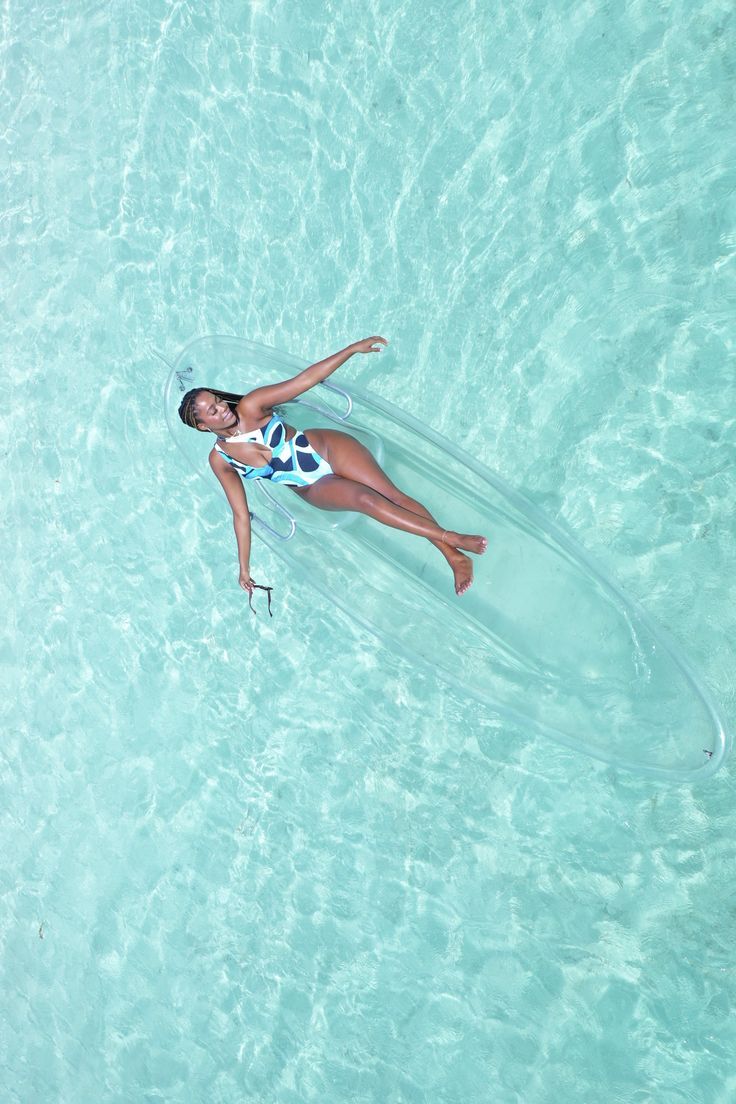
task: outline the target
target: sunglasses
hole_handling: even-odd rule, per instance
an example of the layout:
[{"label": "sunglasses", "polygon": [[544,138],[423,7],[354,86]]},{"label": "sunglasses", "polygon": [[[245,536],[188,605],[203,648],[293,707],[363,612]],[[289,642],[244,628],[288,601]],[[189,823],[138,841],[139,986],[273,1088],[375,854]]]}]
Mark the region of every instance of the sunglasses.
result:
[{"label": "sunglasses", "polygon": [[[260,589],[267,592],[268,611],[270,616],[273,617],[271,609],[271,593],[273,589],[272,587],[258,584],[253,584],[253,589]],[[249,593],[249,606],[255,616],[257,613],[252,603],[252,599],[253,595],[251,590]]]}]

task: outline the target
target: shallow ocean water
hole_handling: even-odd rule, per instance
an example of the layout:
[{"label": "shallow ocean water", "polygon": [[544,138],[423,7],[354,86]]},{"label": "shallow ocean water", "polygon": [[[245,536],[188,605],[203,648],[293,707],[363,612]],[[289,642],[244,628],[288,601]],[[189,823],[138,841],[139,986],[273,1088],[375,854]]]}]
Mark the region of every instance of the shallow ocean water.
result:
[{"label": "shallow ocean water", "polygon": [[734,17],[731,4],[352,4],[130,4],[119,10],[84,0],[71,12],[36,3],[3,10],[0,253],[5,280],[2,447],[6,470],[2,546],[2,837],[0,1081],[8,1101],[417,1102],[730,1102],[734,1096],[734,765],[701,786],[668,786],[632,777],[500,724],[383,648],[255,545],[253,574],[275,586],[275,618],[251,614],[241,591],[226,501],[185,479],[162,418],[163,369],[150,349],[174,353],[198,333],[237,333],[316,360],[371,332],[391,339],[386,353],[351,361],[342,371],[474,452],[568,527],[682,644],[732,721],[736,710],[733,319],[735,284]]}]

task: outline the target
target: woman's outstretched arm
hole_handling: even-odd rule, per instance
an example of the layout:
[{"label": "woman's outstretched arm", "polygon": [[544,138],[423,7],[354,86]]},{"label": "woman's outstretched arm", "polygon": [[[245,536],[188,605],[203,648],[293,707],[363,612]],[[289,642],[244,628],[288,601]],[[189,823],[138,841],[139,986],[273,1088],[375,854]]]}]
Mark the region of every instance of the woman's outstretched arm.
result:
[{"label": "woman's outstretched arm", "polygon": [[251,522],[247,499],[241,477],[213,450],[210,456],[210,465],[224,489],[233,513],[233,522],[238,550],[239,570],[239,584],[251,594],[254,585],[250,575]]},{"label": "woman's outstretched arm", "polygon": [[311,365],[293,378],[274,385],[258,388],[243,397],[240,402],[244,411],[252,416],[254,412],[264,414],[271,411],[275,405],[293,400],[327,378],[356,353],[378,352],[388,343],[383,337],[375,336],[354,343],[335,354]]}]

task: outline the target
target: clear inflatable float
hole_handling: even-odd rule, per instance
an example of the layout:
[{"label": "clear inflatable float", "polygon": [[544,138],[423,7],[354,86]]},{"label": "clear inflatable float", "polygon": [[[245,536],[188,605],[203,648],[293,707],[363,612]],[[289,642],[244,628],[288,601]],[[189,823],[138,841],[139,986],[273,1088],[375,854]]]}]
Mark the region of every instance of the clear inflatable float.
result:
[{"label": "clear inflatable float", "polygon": [[[340,386],[326,382],[278,409],[284,420],[298,428],[321,427],[345,430],[368,446],[392,481],[425,504],[441,523],[456,530],[488,535],[488,552],[474,559],[475,577],[472,588],[458,599],[447,566],[430,542],[385,526],[360,514],[324,512],[309,506],[287,487],[259,480],[246,484],[253,532],[297,574],[393,650],[442,677],[485,710],[585,754],[627,770],[672,781],[697,781],[712,775],[727,757],[731,741],[717,706],[680,649],[634,600],[563,530],[528,499],[467,453],[394,405],[340,379]],[[225,497],[207,462],[212,436],[186,428],[177,415],[182,393],[199,385],[239,393],[289,378],[309,363],[245,339],[211,335],[189,343],[170,366],[163,393],[167,424],[185,463],[200,472],[211,492]]]}]

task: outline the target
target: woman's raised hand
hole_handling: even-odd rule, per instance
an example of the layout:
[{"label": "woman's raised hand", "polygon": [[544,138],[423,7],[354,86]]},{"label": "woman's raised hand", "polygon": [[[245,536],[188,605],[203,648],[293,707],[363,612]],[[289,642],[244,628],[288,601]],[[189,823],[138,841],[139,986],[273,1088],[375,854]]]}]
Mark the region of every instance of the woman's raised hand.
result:
[{"label": "woman's raised hand", "polygon": [[353,343],[352,348],[355,352],[365,353],[381,351],[381,345],[385,346],[388,345],[388,341],[382,337],[378,336],[373,336]]}]

